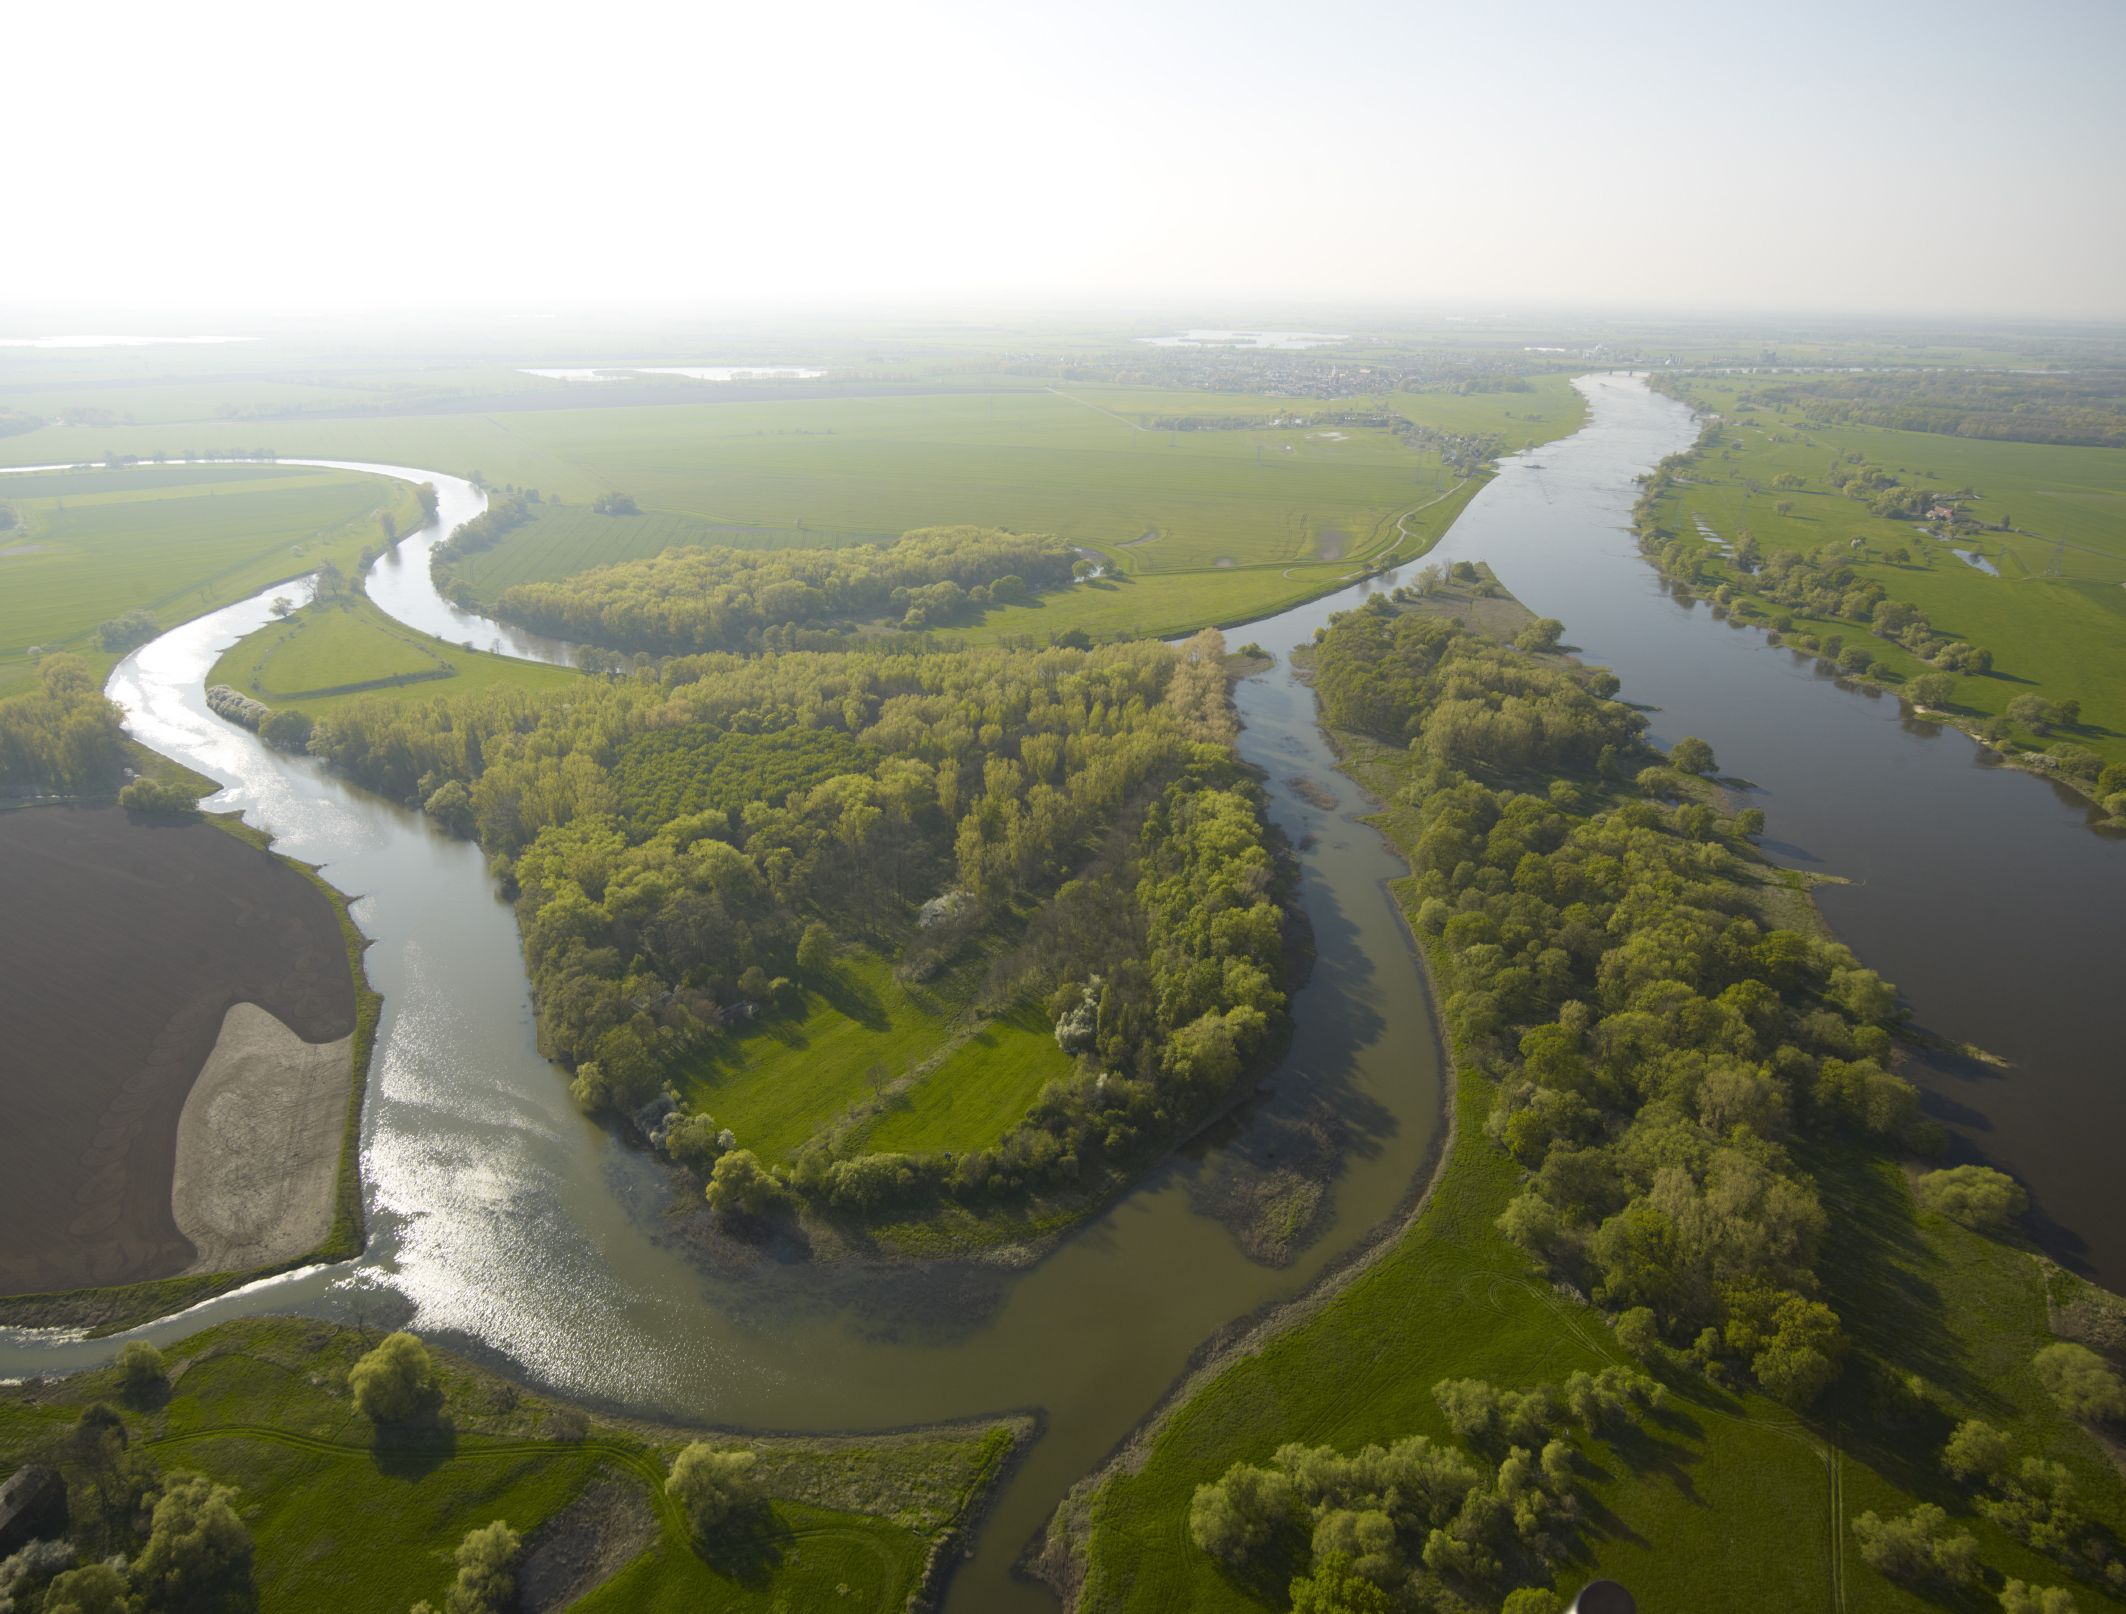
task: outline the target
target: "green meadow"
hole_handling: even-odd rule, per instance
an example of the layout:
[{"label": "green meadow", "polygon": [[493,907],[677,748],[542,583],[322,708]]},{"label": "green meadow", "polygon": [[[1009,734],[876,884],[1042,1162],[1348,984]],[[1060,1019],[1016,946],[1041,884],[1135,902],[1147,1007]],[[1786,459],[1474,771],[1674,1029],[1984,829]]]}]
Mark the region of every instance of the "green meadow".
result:
[{"label": "green meadow", "polygon": [[502,684],[534,691],[565,689],[584,676],[572,669],[522,661],[454,645],[408,628],[389,617],[365,597],[357,595],[306,607],[245,637],[219,658],[205,680],[208,685],[226,684],[271,706],[299,710],[314,716],[353,699],[425,700],[441,696],[475,695]]},{"label": "green meadow", "polygon": [[965,1151],[996,1145],[1024,1116],[1046,1081],[1068,1075],[1072,1063],[1055,1042],[1053,1027],[1031,1006],[981,1027],[939,1055],[905,1092],[889,1097],[878,1118],[857,1133],[861,1146],[871,1151],[917,1153],[941,1150]]},{"label": "green meadow", "polygon": [[333,685],[437,676],[449,672],[445,659],[408,630],[382,625],[347,602],[333,602],[294,614],[262,647],[253,665],[249,691],[266,700],[301,698]]},{"label": "green meadow", "polygon": [[[1916,1206],[1902,1169],[1884,1159],[1818,1151],[1808,1161],[1837,1232],[1821,1278],[1861,1351],[1920,1372],[1951,1410],[1886,1409],[1865,1392],[1839,1392],[1805,1419],[1753,1392],[1733,1396],[1686,1372],[1671,1378],[1669,1405],[1627,1439],[1578,1454],[1590,1501],[1581,1549],[1561,1583],[1608,1575],[1630,1586],[1642,1608],[1662,1610],[1801,1608],[1915,1612],[1938,1606],[1866,1568],[1853,1544],[1850,1519],[1936,1501],[1979,1539],[1988,1568],[2041,1585],[2072,1584],[2081,1609],[2122,1606],[1974,1513],[1935,1461],[1950,1418],[1979,1415],[2010,1433],[2016,1451],[2065,1463],[2091,1511],[2113,1532],[2126,1525],[2126,1492],[2101,1445],[2057,1409],[2032,1374],[2030,1357],[2053,1339],[2048,1302],[2073,1300],[2082,1286],[2024,1249],[1971,1232]],[[1420,1211],[1369,1266],[1300,1307],[1280,1329],[1193,1383],[1132,1456],[1073,1493],[1052,1529],[1072,1541],[1085,1577],[1079,1609],[1246,1613],[1276,1606],[1228,1577],[1185,1528],[1193,1491],[1239,1461],[1262,1462],[1287,1441],[1350,1450],[1416,1433],[1450,1439],[1432,1387],[1444,1378],[1475,1376],[1509,1389],[1560,1383],[1574,1370],[1633,1364],[1597,1310],[1556,1289],[1494,1225],[1520,1180],[1517,1166],[1485,1136],[1491,1080],[1465,1067],[1456,1079],[1451,1153]],[[1392,801],[1408,761],[1348,735],[1359,776]],[[1415,843],[1414,815],[1396,808],[1378,820],[1400,846]]]},{"label": "green meadow", "polygon": [[99,649],[98,624],[139,608],[165,628],[244,597],[273,582],[304,573],[329,558],[351,575],[361,552],[384,542],[378,514],[388,514],[401,534],[419,523],[409,486],[362,475],[268,466],[143,466],[0,477],[0,503],[13,508],[17,523],[0,532],[0,696],[27,685],[34,675],[30,646],[79,652],[100,668],[117,659]]},{"label": "green meadow", "polygon": [[121,1410],[132,1449],[167,1477],[193,1470],[238,1490],[235,1505],[254,1540],[258,1613],[400,1614],[418,1599],[442,1606],[454,1550],[467,1531],[501,1518],[531,1542],[592,1485],[621,1492],[643,1529],[643,1547],[579,1609],[850,1609],[882,1614],[903,1609],[919,1585],[932,1542],[959,1522],[997,1476],[1016,1436],[1007,1424],[858,1439],[726,1438],[755,1451],[769,1514],[747,1538],[721,1549],[698,1550],[661,1486],[672,1453],[697,1434],[634,1424],[612,1427],[438,1352],[444,1402],[431,1420],[381,1432],[353,1410],[345,1372],[374,1338],[354,1329],[290,1320],[254,1320],[220,1326],[168,1348],[170,1391],[129,1403],[112,1369],[0,1389],[0,1467],[43,1459],[67,1476],[77,1522],[94,1514],[96,1476],[67,1437],[81,1409],[98,1400]]},{"label": "green meadow", "polygon": [[686,1098],[769,1164],[788,1164],[804,1144],[850,1124],[863,1151],[970,1150],[995,1143],[1022,1118],[1043,1083],[1071,1067],[1037,1012],[986,1022],[965,1011],[966,984],[956,975],[922,986],[898,979],[890,961],[866,949],[852,949],[833,965],[828,979],[808,985],[801,1010],[780,1012],[743,1037],[730,1040],[693,1072]]},{"label": "green meadow", "polygon": [[[1703,537],[1699,522],[1728,543],[1746,529],[1764,551],[1812,550],[1828,542],[1853,555],[1852,539],[1863,540],[1854,565],[1893,598],[1916,605],[1943,631],[1994,652],[1992,674],[1958,676],[1953,702],[1960,716],[1995,717],[2020,693],[2082,702],[2082,728],[2060,735],[2115,760],[2126,759],[2126,450],[1989,441],[1846,424],[1807,424],[1801,408],[1740,407],[1741,382],[1691,381],[1690,394],[1723,415],[1718,435],[1660,505],[1661,525],[1686,537]],[[2011,525],[1944,543],[1906,521],[1881,518],[1827,485],[1828,462],[1856,452],[1908,484],[1947,493],[1974,491],[1966,506],[1980,523]],[[1838,632],[1866,646],[1900,678],[1931,670],[1901,648],[1848,624],[1802,619],[1795,624],[1815,633]],[[1712,578],[1748,587],[1709,547]],[[1958,557],[1957,549],[1977,551],[1998,571],[1994,576]],[[1781,474],[1801,479],[1799,488],[1772,486]],[[2016,737],[2043,746],[2038,735]]]},{"label": "green meadow", "polygon": [[[1074,626],[1103,637],[1238,622],[1325,591],[1370,562],[1422,552],[1474,493],[1429,449],[1381,429],[1283,424],[1329,412],[1397,414],[1438,432],[1496,435],[1510,451],[1576,430],[1585,407],[1564,376],[1541,376],[1524,391],[1388,393],[1372,398],[1321,400],[990,380],[979,389],[614,407],[557,407],[484,413],[99,428],[54,426],[0,440],[0,456],[17,461],[260,443],[283,454],[365,459],[471,474],[561,499],[462,570],[477,596],[690,542],[817,546],[886,539],[916,527],[963,523],[1053,533],[1098,554],[1130,587],[1054,598],[1044,607],[996,614],[967,637],[1040,636]],[[598,518],[585,508],[600,492],[629,492],[646,514]],[[1184,418],[1262,423],[1235,429],[1172,430],[1158,424]]]}]

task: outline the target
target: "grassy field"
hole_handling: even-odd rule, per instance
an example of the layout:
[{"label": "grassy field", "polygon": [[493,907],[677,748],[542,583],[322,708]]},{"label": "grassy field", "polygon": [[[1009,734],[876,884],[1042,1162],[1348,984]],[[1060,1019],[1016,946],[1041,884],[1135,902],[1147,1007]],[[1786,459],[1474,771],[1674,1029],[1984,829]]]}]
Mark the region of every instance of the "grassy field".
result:
[{"label": "grassy field", "polygon": [[[1517,1185],[1516,1167],[1484,1135],[1492,1084],[1465,1069],[1457,1080],[1452,1153],[1422,1211],[1375,1262],[1256,1348],[1202,1378],[1149,1434],[1139,1463],[1124,1464],[1072,1499],[1058,1520],[1076,1536],[1086,1574],[1082,1609],[1248,1611],[1270,1606],[1227,1578],[1183,1528],[1193,1490],[1240,1460],[1261,1462],[1288,1440],[1350,1449],[1412,1433],[1446,1436],[1431,1387],[1443,1378],[1472,1375],[1517,1388],[1628,1360],[1598,1312],[1555,1291],[1493,1224]],[[1620,1578],[1647,1608],[1917,1610],[1931,1605],[1864,1567],[1851,1543],[1851,1517],[1936,1500],[1979,1538],[1988,1567],[2044,1585],[2068,1581],[2068,1573],[1961,1507],[1933,1461],[1944,1429],[1930,1418],[1899,1425],[1869,1405],[1831,1404],[1807,1421],[1754,1394],[1736,1399],[1688,1377],[1672,1383],[1670,1410],[1626,1444],[1592,1456],[1590,1525],[1574,1576]],[[2029,1254],[1916,1210],[1901,1170],[1880,1159],[1812,1158],[1837,1235],[1824,1275],[1828,1298],[1863,1348],[1919,1369],[1957,1416],[1981,1415],[2013,1433],[2018,1450],[2067,1463],[2092,1511],[2114,1531],[2126,1522],[2126,1497],[2100,1446],[2058,1412],[2031,1377],[2030,1356],[2051,1338],[2047,1308],[2048,1270]],[[1390,800],[1407,762],[1354,740],[1358,774]],[[1382,819],[1399,844],[1410,845],[1414,826],[1401,810]],[[2082,1609],[2120,1606],[2077,1583]]]},{"label": "grassy field", "polygon": [[[1102,555],[1138,588],[1067,596],[1068,611],[1000,613],[973,634],[984,639],[1079,626],[1100,635],[1179,632],[1211,621],[1237,623],[1322,591],[1370,560],[1426,548],[1471,494],[1432,452],[1382,430],[1271,425],[1328,410],[1400,414],[1439,432],[1496,434],[1511,450],[1576,430],[1584,407],[1563,376],[1540,376],[1525,393],[1405,393],[1332,401],[1089,386],[1060,390],[998,379],[974,391],[326,420],[186,428],[181,443],[165,428],[47,428],[0,441],[1,459],[251,443],[266,434],[277,453],[364,458],[472,473],[567,500],[466,565],[476,595],[689,541],[824,545],[888,537],[919,526],[962,523],[1053,533]],[[595,518],[582,507],[612,488],[631,493],[648,514],[633,518]],[[1259,429],[1156,430],[1151,423],[1180,417],[1262,420]]]},{"label": "grassy field", "polygon": [[270,704],[316,715],[355,698],[415,700],[480,693],[501,683],[536,691],[565,689],[584,676],[572,669],[523,661],[449,644],[401,625],[364,597],[356,596],[304,608],[247,636],[220,657],[206,678],[207,685],[226,684]]},{"label": "grassy field", "polygon": [[453,1550],[466,1531],[500,1517],[530,1538],[596,1481],[615,1485],[645,1522],[645,1550],[581,1605],[593,1609],[901,1609],[918,1585],[931,1543],[955,1524],[995,1477],[1015,1438],[1013,1426],[967,1427],[860,1440],[743,1437],[771,1499],[772,1517],[739,1550],[703,1557],[661,1491],[666,1464],[688,1433],[601,1424],[455,1359],[439,1356],[446,1399],[434,1421],[380,1434],[351,1408],[344,1373],[372,1337],[320,1323],[260,1319],[221,1326],[171,1347],[172,1392],[128,1408],[110,1369],[58,1382],[0,1389],[0,1472],[32,1459],[55,1460],[84,1497],[91,1481],[63,1441],[78,1410],[98,1399],[123,1408],[134,1446],[166,1474],[196,1470],[239,1490],[238,1508],[253,1536],[259,1614],[327,1609],[400,1614],[418,1598],[441,1604]]},{"label": "grassy field", "polygon": [[920,986],[898,980],[888,959],[858,948],[836,962],[832,987],[807,991],[802,1012],[779,1014],[742,1038],[731,1040],[691,1075],[686,1097],[769,1163],[785,1164],[811,1139],[852,1120],[862,1147],[867,1151],[963,1150],[994,1143],[1019,1120],[1045,1080],[1068,1072],[1069,1064],[1037,1014],[988,1023],[962,1021],[961,987],[951,978]]},{"label": "grassy field", "polygon": [[[1854,425],[1807,425],[1800,410],[1738,407],[1742,382],[1694,381],[1690,394],[1723,415],[1719,436],[1660,506],[1661,525],[1689,538],[1710,530],[1728,543],[1745,528],[1766,553],[1864,541],[1867,557],[1856,568],[1894,598],[1915,604],[1942,630],[1994,652],[1992,675],[1959,677],[1953,702],[1964,716],[1994,717],[2022,692],[2082,701],[2083,730],[2063,736],[2117,761],[2126,755],[2126,450],[1987,441]],[[2010,532],[1986,531],[1952,545],[1916,530],[1911,522],[1879,518],[1826,484],[1829,461],[1855,452],[1909,484],[1942,491],[1975,490],[1966,508],[1983,524],[2011,523]],[[1864,644],[1901,677],[1929,670],[1901,648],[1867,635],[1864,627],[1797,618],[1797,626]],[[1998,570],[1997,577],[1967,563],[1955,550],[1974,548]],[[1784,474],[1802,479],[1800,488],[1774,489],[1773,479]],[[1902,564],[1886,557],[1899,545],[1913,557]],[[1715,560],[1716,579],[1733,582],[1730,568]]]},{"label": "grassy field", "polygon": [[1055,1042],[1052,1027],[1037,1010],[1029,1008],[985,1026],[954,1047],[905,1092],[890,1099],[883,1113],[856,1135],[862,1147],[872,1151],[917,1153],[941,1150],[965,1151],[994,1145],[1021,1120],[1046,1081],[1069,1074],[1071,1062]]},{"label": "grassy field", "polygon": [[447,674],[448,662],[409,630],[383,627],[355,601],[340,600],[296,613],[262,646],[251,665],[252,681],[246,690],[269,702],[313,695],[324,689],[360,682],[374,683]]},{"label": "grassy field", "polygon": [[418,525],[417,507],[406,484],[350,474],[261,466],[143,466],[0,477],[0,502],[12,506],[21,525],[0,532],[0,697],[30,684],[34,674],[28,647],[62,648],[83,654],[100,669],[116,659],[98,647],[96,625],[134,609],[147,610],[166,628],[332,559],[351,575],[360,552],[383,542],[376,514],[388,510],[401,533]]}]

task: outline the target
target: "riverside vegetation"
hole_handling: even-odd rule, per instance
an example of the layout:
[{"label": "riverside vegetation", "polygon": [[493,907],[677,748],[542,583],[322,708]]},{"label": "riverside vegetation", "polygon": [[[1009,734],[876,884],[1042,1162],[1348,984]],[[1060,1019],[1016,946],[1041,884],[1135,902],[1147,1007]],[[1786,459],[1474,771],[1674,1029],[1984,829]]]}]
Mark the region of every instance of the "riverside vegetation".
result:
[{"label": "riverside vegetation", "polygon": [[[1050,537],[955,527],[912,531],[891,544],[757,550],[716,547],[671,548],[654,557],[595,568],[560,581],[511,585],[494,604],[495,615],[543,633],[627,650],[653,653],[837,648],[852,628],[885,623],[911,634],[946,626],[1063,586],[1091,568],[1070,546]],[[514,526],[520,505],[508,500],[463,527],[435,552],[439,584],[450,591],[452,563],[491,521]]]},{"label": "riverside vegetation", "polygon": [[517,1607],[648,1610],[846,1607],[886,1614],[928,1594],[952,1542],[1031,1428],[1025,1418],[852,1439],[740,1436],[605,1420],[526,1390],[413,1338],[312,1322],[264,1319],[222,1325],[164,1348],[131,1343],[113,1366],[57,1382],[0,1387],[0,1464],[49,1467],[65,1488],[65,1524],[0,1562],[0,1607],[22,1614],[198,1614],[206,1610],[498,1613]]},{"label": "riverside vegetation", "polygon": [[38,655],[62,650],[82,656],[100,678],[121,655],[168,627],[274,582],[328,565],[350,575],[429,517],[433,494],[401,481],[347,473],[265,465],[140,464],[101,466],[0,477],[0,697],[35,685]]},{"label": "riverside vegetation", "polygon": [[1659,384],[1709,416],[1699,443],[1650,475],[1636,516],[1642,545],[1666,577],[1846,676],[1892,685],[1913,705],[2089,795],[2116,818],[2126,814],[2126,633],[2126,546],[2112,512],[2126,486],[2126,449],[2117,444],[2117,402],[2077,377],[1802,377],[1771,382],[1702,377],[1664,378]]},{"label": "riverside vegetation", "polygon": [[[1434,1187],[1405,1230],[1198,1379],[1057,1515],[1044,1563],[1079,1608],[1555,1611],[1573,1580],[1596,1570],[1623,1577],[1649,1606],[1722,1606],[1744,1585],[1768,1600],[1812,1600],[1834,1585],[1849,1608],[1909,1608],[1991,1587],[2009,1607],[2109,1606],[2126,1598],[2126,1487],[2083,1425],[2118,1416],[2117,1379],[2096,1354],[2054,1340],[2050,1319],[2111,1317],[2102,1296],[2013,1247],[2014,1184],[1978,1167],[1922,1176],[1917,1203],[1899,1162],[1935,1144],[1913,1088],[1891,1069],[1901,1028],[1892,990],[1816,927],[1805,896],[1750,848],[1762,814],[1724,811],[1703,781],[1713,758],[1699,741],[1654,753],[1607,675],[1490,643],[1456,624],[1379,598],[1336,619],[1310,654],[1325,713],[1413,869],[1397,891],[1431,968],[1458,1069],[1451,1150]],[[1829,1558],[1791,1549],[1823,1535],[1829,1498]]]},{"label": "riverside vegetation", "polygon": [[1237,760],[1221,640],[1207,632],[1179,648],[1143,642],[1085,650],[681,656],[631,678],[578,679],[560,696],[500,688],[475,698],[340,701],[320,715],[302,743],[354,779],[480,841],[516,900],[545,1048],[565,1065],[583,1106],[628,1117],[673,1159],[706,1177],[709,1204],[740,1223],[793,1204],[864,1221],[912,1221],[980,1242],[991,1211],[1021,1231],[1067,1220],[1144,1155],[1231,1098],[1284,1025],[1284,910],[1289,874],[1263,816],[1260,790]]}]

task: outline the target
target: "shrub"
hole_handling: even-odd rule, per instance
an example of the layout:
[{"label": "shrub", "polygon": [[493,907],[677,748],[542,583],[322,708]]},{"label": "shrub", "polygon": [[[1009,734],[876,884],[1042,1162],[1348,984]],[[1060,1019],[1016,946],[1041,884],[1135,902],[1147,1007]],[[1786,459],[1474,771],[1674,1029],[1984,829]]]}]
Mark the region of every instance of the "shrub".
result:
[{"label": "shrub", "polygon": [[1532,652],[1549,652],[1559,644],[1565,626],[1558,618],[1540,617],[1525,626],[1517,636],[1515,642],[1518,648]]},{"label": "shrub", "polygon": [[217,1594],[235,1591],[249,1582],[253,1552],[250,1535],[230,1504],[235,1492],[196,1473],[172,1479],[155,1505],[147,1543],[131,1569],[134,1588],[149,1609],[211,1608]]},{"label": "shrub", "polygon": [[411,1333],[400,1331],[387,1336],[379,1345],[359,1359],[349,1373],[349,1383],[357,1409],[377,1424],[406,1422],[430,1408],[440,1395],[434,1364],[426,1347]]},{"label": "shrub", "polygon": [[679,1508],[698,1542],[707,1542],[744,1515],[760,1508],[764,1499],[754,1478],[757,1456],[747,1449],[718,1449],[705,1442],[693,1442],[674,1458],[666,1482],[666,1492]]},{"label": "shrub", "polygon": [[1968,1533],[1950,1531],[1946,1511],[1932,1504],[1922,1504],[1903,1517],[1882,1518],[1872,1511],[1864,1512],[1851,1522],[1864,1561],[1888,1579],[1913,1584],[1930,1584],[1957,1589],[1971,1585],[1979,1570],[1978,1542]]},{"label": "shrub", "polygon": [[522,1538],[500,1519],[468,1532],[455,1552],[456,1577],[446,1597],[445,1614],[501,1614],[513,1605],[516,1594],[516,1568]]},{"label": "shrub", "polygon": [[277,709],[261,720],[258,732],[263,740],[276,749],[293,753],[305,752],[314,727],[314,721],[308,714],[290,709]]},{"label": "shrub", "polygon": [[2104,1359],[2081,1344],[2063,1341],[2041,1348],[2032,1363],[2040,1381],[2064,1411],[2074,1418],[2098,1421],[2126,1417],[2126,1388]]},{"label": "shrub", "polygon": [[753,1150],[737,1149],[723,1154],[716,1160],[706,1191],[707,1201],[713,1209],[727,1216],[761,1216],[775,1209],[787,1200],[787,1190],[761,1163]]},{"label": "shrub", "polygon": [[2000,1603],[2003,1614],[2077,1614],[2077,1605],[2070,1591],[2060,1587],[2039,1588],[2017,1579],[2010,1579],[2003,1585],[2000,1595]]},{"label": "shrub", "polygon": [[2009,1441],[2005,1434],[1983,1420],[1969,1419],[1959,1424],[1945,1445],[1941,1465],[1951,1475],[1962,1480],[1990,1481],[2005,1469],[2009,1453]]},{"label": "shrub", "polygon": [[116,1567],[105,1563],[93,1563],[63,1573],[55,1578],[45,1593],[44,1614],[129,1614],[132,1607],[127,1579]]},{"label": "shrub", "polygon": [[1696,737],[1685,737],[1672,748],[1669,756],[1670,766],[1689,774],[1704,775],[1713,772],[1716,766],[1714,752],[1708,743]]},{"label": "shrub", "polygon": [[1915,1182],[1915,1193],[1921,1204],[1967,1227],[1982,1230],[1998,1230],[2010,1226],[2027,1208],[2027,1194],[2013,1178],[1989,1167],[1966,1165],[1926,1173]]},{"label": "shrub", "polygon": [[119,805],[129,811],[158,816],[183,817],[195,816],[198,810],[196,799],[182,786],[145,777],[139,777],[127,783],[118,793]]},{"label": "shrub", "polygon": [[1199,1485],[1191,1500],[1188,1522],[1191,1538],[1200,1549],[1232,1567],[1240,1567],[1296,1530],[1304,1519],[1300,1501],[1288,1476],[1279,1471],[1243,1464],[1234,1466],[1220,1481]]},{"label": "shrub", "polygon": [[143,1400],[166,1388],[168,1383],[165,1360],[159,1350],[145,1341],[132,1341],[119,1352],[116,1363],[124,1393],[130,1400]]}]

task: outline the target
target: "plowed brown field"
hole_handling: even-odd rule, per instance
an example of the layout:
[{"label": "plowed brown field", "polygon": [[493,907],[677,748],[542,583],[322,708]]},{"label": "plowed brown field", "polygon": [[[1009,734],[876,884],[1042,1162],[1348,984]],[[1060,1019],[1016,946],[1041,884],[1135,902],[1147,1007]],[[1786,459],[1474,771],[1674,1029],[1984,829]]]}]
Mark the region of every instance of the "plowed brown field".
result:
[{"label": "plowed brown field", "polygon": [[127,1283],[175,1274],[195,1257],[171,1216],[175,1131],[188,1093],[233,1003],[255,1002],[313,1043],[350,1035],[356,1003],[345,946],[334,907],[299,871],[207,824],[149,824],[114,808],[41,808],[0,814],[0,1295]]}]

